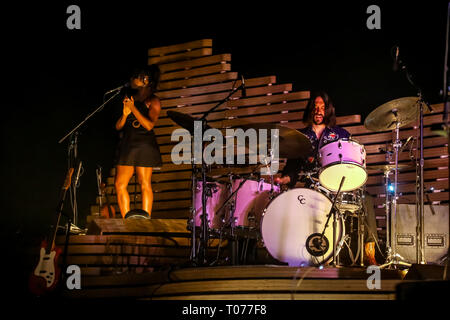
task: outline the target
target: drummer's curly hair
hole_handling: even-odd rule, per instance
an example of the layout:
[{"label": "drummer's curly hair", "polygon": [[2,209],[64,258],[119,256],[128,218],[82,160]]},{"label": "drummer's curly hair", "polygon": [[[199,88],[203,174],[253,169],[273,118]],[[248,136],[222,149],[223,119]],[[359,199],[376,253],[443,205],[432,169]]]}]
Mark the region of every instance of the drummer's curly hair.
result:
[{"label": "drummer's curly hair", "polygon": [[336,118],[335,109],[331,100],[328,94],[324,91],[316,91],[311,93],[309,102],[308,103],[302,119],[303,123],[308,126],[313,124],[313,113],[315,105],[315,99],[320,96],[323,100],[325,104],[325,111],[324,122],[326,126],[330,127],[334,127],[336,124]]}]

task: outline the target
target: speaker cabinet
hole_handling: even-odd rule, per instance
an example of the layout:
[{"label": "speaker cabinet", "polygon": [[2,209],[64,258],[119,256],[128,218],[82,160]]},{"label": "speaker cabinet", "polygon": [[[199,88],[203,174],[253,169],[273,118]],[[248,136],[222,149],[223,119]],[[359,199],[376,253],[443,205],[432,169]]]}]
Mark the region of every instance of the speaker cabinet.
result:
[{"label": "speaker cabinet", "polygon": [[[431,208],[428,204],[424,206],[424,252],[425,262],[437,264],[441,263],[441,259],[448,253],[449,229],[449,209],[448,205],[433,205]],[[397,253],[401,255],[408,263],[420,263],[417,259],[417,218],[416,205],[403,204],[399,204],[397,208],[397,226],[395,238]]]}]

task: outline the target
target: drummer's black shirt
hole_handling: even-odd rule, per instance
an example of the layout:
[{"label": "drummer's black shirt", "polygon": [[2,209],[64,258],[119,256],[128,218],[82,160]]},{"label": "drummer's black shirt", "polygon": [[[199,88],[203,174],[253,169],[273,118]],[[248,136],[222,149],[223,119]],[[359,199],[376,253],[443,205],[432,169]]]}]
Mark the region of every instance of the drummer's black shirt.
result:
[{"label": "drummer's black shirt", "polygon": [[332,128],[326,127],[324,130],[320,139],[319,140],[311,126],[307,127],[299,130],[302,133],[308,137],[312,145],[312,150],[307,156],[296,159],[288,159],[286,165],[282,171],[282,176],[289,176],[290,178],[289,188],[293,188],[298,180],[298,174],[302,171],[316,171],[320,168],[319,157],[318,157],[320,148],[331,142],[341,139],[350,138],[350,133],[346,130],[338,126],[330,127]]}]

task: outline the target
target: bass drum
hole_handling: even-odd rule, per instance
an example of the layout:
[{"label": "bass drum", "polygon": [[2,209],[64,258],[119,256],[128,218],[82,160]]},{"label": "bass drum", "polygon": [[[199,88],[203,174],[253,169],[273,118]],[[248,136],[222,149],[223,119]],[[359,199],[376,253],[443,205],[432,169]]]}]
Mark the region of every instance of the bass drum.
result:
[{"label": "bass drum", "polygon": [[[333,255],[333,218],[331,216],[323,237],[320,236],[324,229],[332,205],[332,201],[328,197],[321,193],[312,189],[302,188],[297,188],[288,191],[281,194],[272,201],[266,209],[262,218],[261,229],[262,237],[266,248],[272,257],[282,262],[286,262],[291,266],[318,265],[329,262]],[[336,245],[340,241],[345,233],[343,219],[338,219],[336,234]]]}]

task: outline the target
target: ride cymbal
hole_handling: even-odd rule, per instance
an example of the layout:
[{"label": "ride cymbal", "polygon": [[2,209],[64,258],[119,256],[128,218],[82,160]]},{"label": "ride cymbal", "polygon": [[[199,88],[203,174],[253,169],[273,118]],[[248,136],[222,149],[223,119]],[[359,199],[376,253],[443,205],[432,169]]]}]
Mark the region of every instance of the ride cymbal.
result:
[{"label": "ride cymbal", "polygon": [[[248,124],[240,125],[234,128],[251,129],[256,129],[254,130],[264,129],[269,130],[274,129],[278,129],[279,137],[279,158],[300,158],[306,156],[310,153],[312,149],[312,145],[308,137],[304,134],[294,129],[289,128],[278,124],[262,123],[250,123]],[[258,144],[267,143],[267,141],[258,141]],[[268,139],[270,138],[271,132],[268,132]],[[267,145],[270,147],[270,144]]]},{"label": "ride cymbal", "polygon": [[405,97],[393,100],[392,100],[378,107],[369,114],[365,120],[364,125],[368,130],[375,131],[386,131],[395,129],[398,122],[400,128],[401,127],[406,126],[417,119],[419,113],[420,99],[417,97]]}]

